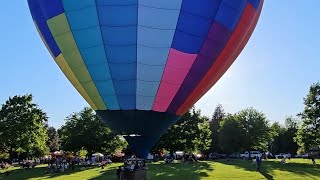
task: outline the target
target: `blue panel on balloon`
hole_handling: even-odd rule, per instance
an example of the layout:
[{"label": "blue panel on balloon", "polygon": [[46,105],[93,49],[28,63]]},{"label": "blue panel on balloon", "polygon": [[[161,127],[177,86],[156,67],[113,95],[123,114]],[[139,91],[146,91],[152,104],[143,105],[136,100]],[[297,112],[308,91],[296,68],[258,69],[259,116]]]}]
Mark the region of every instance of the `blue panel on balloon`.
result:
[{"label": "blue panel on balloon", "polygon": [[122,110],[129,110],[136,109],[136,97],[135,95],[129,96],[118,95],[117,97],[119,102],[120,108]]},{"label": "blue panel on balloon", "polygon": [[[136,80],[113,80],[114,85],[117,91],[118,92],[116,92],[118,96],[135,96],[136,88]],[[132,102],[126,101],[124,101],[130,103]],[[135,107],[134,105],[133,108]],[[135,105],[135,102],[134,103]]]},{"label": "blue panel on balloon", "polygon": [[138,9],[137,0],[124,0],[120,1],[108,0],[97,0],[97,7],[100,24],[102,32],[103,42],[105,46],[106,55],[108,60],[110,70],[119,103],[121,109],[135,109],[136,78],[137,64],[136,66],[137,54],[137,37]]},{"label": "blue panel on balloon", "polygon": [[180,10],[181,6],[181,1],[183,0],[139,0],[139,5],[147,6],[156,8],[167,9],[171,9]]},{"label": "blue panel on balloon", "polygon": [[82,49],[81,50],[81,54],[83,58],[83,59],[87,59],[89,60],[85,63],[88,65],[96,65],[101,63],[102,62],[107,63],[107,61],[104,46],[102,45],[98,46],[96,46],[88,48]]},{"label": "blue panel on balloon", "polygon": [[124,26],[137,25],[137,5],[133,5],[129,6],[98,6],[98,12],[100,23],[103,26]]},{"label": "blue panel on balloon", "polygon": [[[73,30],[72,28],[74,38],[75,38],[77,42],[78,48],[83,49],[89,48],[101,45],[103,44],[102,37],[100,31],[100,27],[98,26],[96,26],[91,28],[80,30]],[[73,21],[68,21],[71,22]]]},{"label": "blue panel on balloon", "polygon": [[138,44],[141,45],[152,47],[167,47],[169,48],[171,46],[173,37],[175,30],[162,30],[144,27],[139,27],[138,30]]},{"label": "blue panel on balloon", "polygon": [[138,80],[137,85],[137,95],[149,96],[154,97],[156,92],[157,92],[160,81],[156,82],[155,80],[155,82],[151,82]]},{"label": "blue panel on balloon", "polygon": [[248,0],[248,3],[249,1],[256,10],[259,8],[259,7],[261,0]]},{"label": "blue panel on balloon", "polygon": [[94,81],[98,81],[109,80],[111,79],[110,75],[109,68],[106,68],[103,62],[102,64],[94,65],[87,65],[87,68],[90,73],[91,76]]},{"label": "blue panel on balloon", "polygon": [[152,110],[153,105],[155,97],[153,95],[152,97],[148,96],[143,96],[137,95],[136,98],[136,109],[139,110],[148,110],[146,111]]},{"label": "blue panel on balloon", "polygon": [[174,49],[187,53],[193,54],[197,54],[200,50],[202,46],[204,41],[206,38],[212,23],[212,20],[193,15],[185,12],[181,12],[180,15],[178,23],[177,30],[175,34],[174,39],[172,46]]},{"label": "blue panel on balloon", "polygon": [[204,18],[190,14],[191,13],[181,12],[180,15],[177,27],[177,30],[182,31],[195,36],[200,36],[204,38],[205,39],[207,35],[213,21],[210,19]]},{"label": "blue panel on balloon", "polygon": [[55,58],[56,57],[61,53],[61,52],[56,43],[50,31],[46,22],[46,18],[44,16],[37,0],[28,0],[29,6],[32,13],[33,18],[39,29],[41,33],[49,47]]},{"label": "blue panel on balloon", "polygon": [[172,43],[172,48],[181,51],[185,53],[193,54],[197,54],[200,50],[203,44],[204,38],[202,37],[194,36],[177,30],[174,36],[173,45]]},{"label": "blue panel on balloon", "polygon": [[216,21],[222,24],[226,27],[231,31],[233,31],[237,25],[242,15],[246,5],[247,1],[248,0],[239,0],[235,1],[222,1],[221,5],[216,17]]},{"label": "blue panel on balloon", "polygon": [[113,81],[111,80],[102,80],[104,81],[100,81],[96,83],[96,87],[102,92],[99,94],[106,96],[111,96],[115,95],[115,91],[113,85]]},{"label": "blue panel on balloon", "polygon": [[96,0],[98,6],[122,6],[135,5],[137,4],[137,0]]},{"label": "blue panel on balloon", "polygon": [[111,46],[116,46],[131,45],[135,45],[137,41],[137,28],[136,26],[118,27],[114,27],[102,26],[101,29],[102,33],[104,36],[104,44]]},{"label": "blue panel on balloon", "polygon": [[152,65],[165,65],[166,61],[168,57],[168,53],[170,49],[171,48],[155,48],[138,45],[138,48],[137,53],[138,51],[137,61],[143,64]]},{"label": "blue panel on balloon", "polygon": [[120,108],[119,103],[118,105],[118,100],[116,95],[110,96],[101,95],[102,100],[105,102],[107,102],[106,106],[108,110],[119,110]]},{"label": "blue panel on balloon", "polygon": [[40,5],[43,10],[44,10],[43,13],[44,15],[47,20],[56,16],[65,12],[64,11],[63,5],[61,0],[49,0],[51,1],[45,0],[39,0]]},{"label": "blue panel on balloon", "polygon": [[122,63],[122,66],[125,66],[125,63],[135,63],[136,61],[137,54],[136,49],[136,45],[124,46],[107,46],[106,44],[105,48],[107,53],[108,62],[113,63]]},{"label": "blue panel on balloon", "polygon": [[63,2],[64,7],[65,11],[73,11],[82,9],[92,6],[96,6],[96,0],[85,0],[77,1],[76,4],[74,0],[62,0]]},{"label": "blue panel on balloon", "polygon": [[[125,64],[115,64],[109,63],[110,71],[112,75],[114,81],[115,80],[122,80],[124,81],[136,79],[136,63]],[[127,82],[123,82],[124,84]]]},{"label": "blue panel on balloon", "polygon": [[220,4],[222,0],[201,0],[197,1],[193,0],[184,0],[182,4],[182,10],[185,11],[194,15],[197,15],[202,17],[206,17],[210,19],[214,19],[219,8]]},{"label": "blue panel on balloon", "polygon": [[116,95],[109,68],[105,51],[103,44],[103,39],[101,34],[101,30],[99,25],[99,21],[95,4],[91,1],[87,3],[83,1],[80,3],[70,3],[70,1],[65,1],[64,4],[68,10],[66,13],[67,19],[73,34],[75,40],[79,49],[84,62],[87,66],[88,71],[104,103],[108,109],[119,109],[119,105],[117,100],[115,99]]},{"label": "blue panel on balloon", "polygon": [[[97,17],[97,11],[95,6],[93,7],[87,7],[79,10],[73,11],[66,11],[66,14],[69,22],[72,22],[70,23],[69,24],[71,29],[76,30],[82,29],[91,28],[95,26],[99,26],[99,21]],[[77,7],[77,3],[74,3],[74,7]]]},{"label": "blue panel on balloon", "polygon": [[40,17],[41,16],[43,16],[44,17],[42,13],[42,11],[39,4],[37,0],[28,0],[27,3],[28,1],[29,8],[32,16],[34,20]]},{"label": "blue panel on balloon", "polygon": [[[139,6],[139,17],[138,24],[147,27],[149,27],[161,29],[170,29],[175,30],[176,24],[177,24],[177,20],[179,16],[180,11],[178,10],[171,10],[152,8],[143,6]],[[156,18],[156,22],[155,20]]]},{"label": "blue panel on balloon", "polygon": [[139,80],[150,81],[160,81],[162,76],[162,74],[164,70],[164,66],[153,66],[149,65],[139,64],[138,69],[137,67],[138,73],[137,71],[137,76]]}]

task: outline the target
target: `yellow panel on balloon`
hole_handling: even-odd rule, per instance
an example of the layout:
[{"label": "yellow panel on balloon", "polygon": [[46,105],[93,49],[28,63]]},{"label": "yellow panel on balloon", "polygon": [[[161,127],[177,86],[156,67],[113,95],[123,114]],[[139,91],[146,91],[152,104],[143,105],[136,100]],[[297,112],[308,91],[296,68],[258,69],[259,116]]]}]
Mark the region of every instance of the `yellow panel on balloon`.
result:
[{"label": "yellow panel on balloon", "polygon": [[96,106],[88,95],[85,90],[80,83],[70,68],[65,59],[63,55],[61,54],[55,58],[55,60],[58,65],[68,79],[81,95],[89,104],[92,108],[96,110],[97,108]]}]

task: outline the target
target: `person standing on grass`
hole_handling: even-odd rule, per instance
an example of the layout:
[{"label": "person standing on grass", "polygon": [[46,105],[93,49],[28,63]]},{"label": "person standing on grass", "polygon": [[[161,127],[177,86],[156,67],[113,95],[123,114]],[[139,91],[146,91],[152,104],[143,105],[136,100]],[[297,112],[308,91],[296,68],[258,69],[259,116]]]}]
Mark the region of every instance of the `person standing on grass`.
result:
[{"label": "person standing on grass", "polygon": [[258,156],[256,156],[256,157],[257,171],[260,172],[260,169],[262,161],[260,157]]},{"label": "person standing on grass", "polygon": [[316,164],[315,161],[315,160],[314,156],[311,156],[312,163],[315,164]]}]

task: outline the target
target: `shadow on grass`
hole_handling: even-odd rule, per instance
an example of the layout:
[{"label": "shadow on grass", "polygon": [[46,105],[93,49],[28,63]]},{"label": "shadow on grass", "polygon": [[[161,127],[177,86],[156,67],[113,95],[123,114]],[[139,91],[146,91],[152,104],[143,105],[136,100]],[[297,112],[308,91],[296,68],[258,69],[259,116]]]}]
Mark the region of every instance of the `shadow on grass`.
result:
[{"label": "shadow on grass", "polygon": [[202,178],[203,177],[208,177],[208,171],[213,171],[213,168],[206,162],[197,162],[192,164],[188,163],[167,164],[151,164],[147,167],[149,167],[148,178],[151,179],[190,179],[197,180]]},{"label": "shadow on grass", "polygon": [[91,180],[104,180],[106,179],[111,180],[115,180],[116,178],[116,170],[117,170],[119,166],[117,167],[110,167],[107,169],[106,170],[102,170],[103,172],[102,174],[96,177],[88,179]]},{"label": "shadow on grass", "polygon": [[10,171],[11,175],[7,176],[6,177],[5,173],[0,174],[0,180],[2,179],[9,180],[22,180],[32,178],[36,178],[49,179],[55,177],[66,175],[69,175],[78,172],[94,168],[96,168],[96,166],[93,166],[89,167],[76,167],[75,170],[70,170],[72,169],[67,170],[64,172],[54,172],[46,173],[47,170],[48,172],[48,168],[46,167],[37,167],[33,169],[24,169],[20,168],[11,170],[9,169],[6,171]]},{"label": "shadow on grass", "polygon": [[[213,171],[213,168],[206,162],[197,162],[192,164],[188,163],[176,163],[172,164],[156,163],[149,164],[147,165],[148,169],[148,179],[153,180],[159,180],[182,179],[195,180],[199,180],[203,177],[209,177],[208,171]],[[116,179],[116,171],[117,167],[115,167],[107,170],[99,176],[91,179],[89,180],[115,179]]]},{"label": "shadow on grass", "polygon": [[[278,161],[267,161],[262,163],[261,168],[261,172],[260,172],[265,178],[269,180],[273,180],[274,179],[273,175],[273,171],[276,170],[289,172],[293,174],[300,175],[315,177],[319,177],[320,175],[320,165],[316,165],[305,163],[300,163],[287,161],[289,162],[285,164],[282,164]],[[237,160],[233,160],[231,161],[219,161],[220,163],[235,166],[239,168],[241,168],[248,171],[256,171],[256,164],[249,161]]]}]

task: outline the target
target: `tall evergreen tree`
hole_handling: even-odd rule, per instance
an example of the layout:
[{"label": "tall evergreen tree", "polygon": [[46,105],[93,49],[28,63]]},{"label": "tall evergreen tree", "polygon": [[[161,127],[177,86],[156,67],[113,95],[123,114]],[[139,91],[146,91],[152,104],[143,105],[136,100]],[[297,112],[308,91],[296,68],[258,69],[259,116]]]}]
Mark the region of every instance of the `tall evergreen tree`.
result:
[{"label": "tall evergreen tree", "polygon": [[52,152],[56,151],[60,149],[59,137],[58,133],[54,127],[49,127],[48,130],[48,139],[47,144],[51,152]]},{"label": "tall evergreen tree", "polygon": [[315,146],[319,146],[320,144],[320,82],[314,84],[310,86],[309,92],[306,98],[304,98],[304,103],[305,107],[303,112],[300,114],[302,121],[301,127],[299,127],[296,138],[297,143],[306,151],[308,151]]},{"label": "tall evergreen tree", "polygon": [[216,152],[222,151],[221,150],[219,147],[219,138],[220,124],[223,119],[225,115],[224,109],[223,108],[221,104],[218,104],[215,109],[211,120],[210,123],[211,137],[212,140],[210,150]]}]

